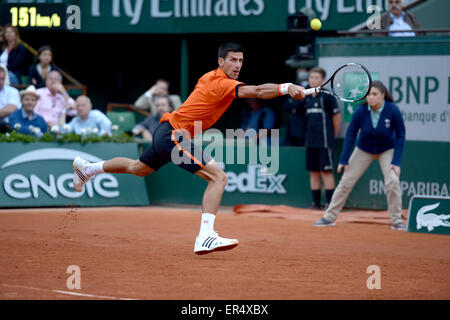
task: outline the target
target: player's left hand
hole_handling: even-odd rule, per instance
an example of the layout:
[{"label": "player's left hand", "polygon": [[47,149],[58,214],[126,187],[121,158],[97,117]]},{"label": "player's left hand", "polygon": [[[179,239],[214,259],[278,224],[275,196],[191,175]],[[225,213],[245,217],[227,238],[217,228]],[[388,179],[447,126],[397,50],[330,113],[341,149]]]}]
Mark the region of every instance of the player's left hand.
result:
[{"label": "player's left hand", "polygon": [[289,84],[288,92],[291,97],[297,100],[300,100],[305,98],[305,95],[303,91],[306,89],[304,87],[293,84],[291,84],[290,86]]},{"label": "player's left hand", "polygon": [[399,176],[400,178],[401,168],[398,166],[394,165],[390,165],[390,169],[393,170],[394,170],[394,171],[398,178]]}]

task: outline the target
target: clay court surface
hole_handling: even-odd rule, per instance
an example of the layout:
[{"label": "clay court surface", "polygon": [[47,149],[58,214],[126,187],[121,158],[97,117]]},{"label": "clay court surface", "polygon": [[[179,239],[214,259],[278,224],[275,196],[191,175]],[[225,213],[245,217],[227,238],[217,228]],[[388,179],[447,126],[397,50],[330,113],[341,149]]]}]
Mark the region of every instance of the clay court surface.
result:
[{"label": "clay court surface", "polygon": [[[0,299],[178,299],[287,299],[450,299],[450,236],[417,234],[391,230],[384,220],[386,212],[375,213],[381,218],[377,224],[347,218],[353,213],[342,213],[335,228],[315,228],[311,224],[321,216],[321,212],[297,209],[298,212],[233,214],[227,207],[219,213],[215,225],[221,236],[238,238],[241,244],[233,250],[200,256],[193,254],[193,247],[200,223],[200,210],[196,208],[141,207],[140,208],[104,208],[0,210]],[[68,289],[65,282],[69,276],[66,270],[69,265],[78,265],[81,271],[81,290]],[[369,265],[378,265],[381,270],[381,290],[369,290],[366,285]]]}]

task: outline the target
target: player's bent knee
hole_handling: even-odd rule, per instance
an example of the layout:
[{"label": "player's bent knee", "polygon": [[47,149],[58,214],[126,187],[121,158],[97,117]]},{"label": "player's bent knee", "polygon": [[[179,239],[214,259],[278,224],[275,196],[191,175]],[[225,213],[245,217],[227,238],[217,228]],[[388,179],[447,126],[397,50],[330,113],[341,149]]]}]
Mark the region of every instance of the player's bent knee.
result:
[{"label": "player's bent knee", "polygon": [[226,173],[222,170],[220,168],[220,173],[219,171],[217,177],[216,182],[222,185],[226,186],[226,185],[228,181],[228,177]]},{"label": "player's bent knee", "polygon": [[198,171],[197,175],[208,181],[209,184],[211,182],[219,184],[226,186],[228,179],[228,177],[224,171],[214,162],[215,163],[210,163],[202,169]]}]

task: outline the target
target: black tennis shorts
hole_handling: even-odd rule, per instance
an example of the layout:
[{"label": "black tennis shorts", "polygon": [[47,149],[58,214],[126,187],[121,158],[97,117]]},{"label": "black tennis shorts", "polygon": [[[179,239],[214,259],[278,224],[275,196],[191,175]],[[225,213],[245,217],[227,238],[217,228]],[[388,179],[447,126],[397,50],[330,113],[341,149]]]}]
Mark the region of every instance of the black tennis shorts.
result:
[{"label": "black tennis shorts", "polygon": [[211,158],[205,154],[200,146],[194,146],[193,142],[186,134],[187,131],[179,129],[175,130],[168,121],[159,124],[155,131],[154,130],[152,145],[149,147],[140,155],[139,160],[156,171],[164,165],[170,162],[192,173],[194,173],[203,168],[204,168]]},{"label": "black tennis shorts", "polygon": [[332,148],[306,148],[306,170],[309,171],[319,172],[332,171],[333,167],[332,156]]}]

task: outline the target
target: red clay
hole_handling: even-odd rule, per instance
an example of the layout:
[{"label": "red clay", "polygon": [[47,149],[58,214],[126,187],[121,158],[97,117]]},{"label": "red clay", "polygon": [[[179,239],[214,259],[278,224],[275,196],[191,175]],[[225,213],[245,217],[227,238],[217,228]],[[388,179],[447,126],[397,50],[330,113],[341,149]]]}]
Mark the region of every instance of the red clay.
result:
[{"label": "red clay", "polygon": [[[98,296],[143,299],[450,299],[450,240],[449,236],[408,233],[390,230],[389,225],[339,222],[335,228],[314,228],[311,221],[320,217],[321,213],[315,213],[312,219],[288,219],[221,212],[216,219],[216,228],[222,236],[240,239],[240,245],[233,250],[198,256],[193,253],[194,241],[200,226],[200,211],[192,209],[173,209],[161,207],[141,208],[104,208],[0,210],[0,299],[91,299],[86,296],[72,296],[52,290],[58,290]],[[81,267],[81,290],[67,289],[66,281],[69,276],[65,271],[70,264]],[[378,265],[381,269],[381,290],[369,290],[366,285],[369,265]]]}]

